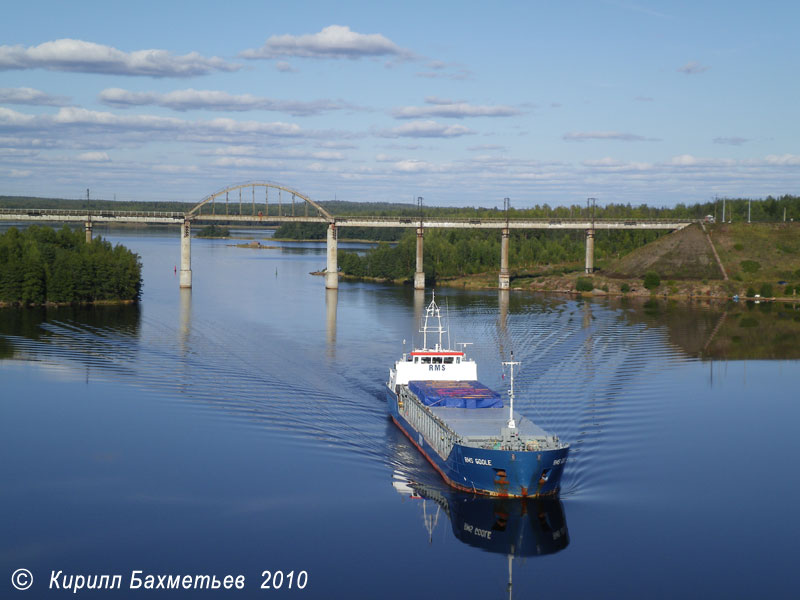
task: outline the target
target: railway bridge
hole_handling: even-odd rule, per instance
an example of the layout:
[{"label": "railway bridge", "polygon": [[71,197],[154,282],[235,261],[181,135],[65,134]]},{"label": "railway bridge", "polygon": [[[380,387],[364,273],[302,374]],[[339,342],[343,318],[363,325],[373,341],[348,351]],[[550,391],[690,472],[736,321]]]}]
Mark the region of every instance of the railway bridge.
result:
[{"label": "railway bridge", "polygon": [[180,225],[181,253],[180,288],[192,288],[191,253],[191,227],[193,223],[237,223],[251,225],[277,224],[287,222],[311,222],[327,224],[327,258],[325,284],[326,289],[338,289],[338,230],[342,227],[387,227],[416,229],[416,266],[414,278],[414,289],[424,289],[423,250],[425,230],[433,228],[477,229],[498,229],[501,235],[500,271],[498,285],[500,289],[508,289],[510,282],[508,263],[510,231],[516,229],[557,229],[584,230],[586,238],[585,271],[590,274],[594,269],[594,238],[596,230],[627,229],[677,230],[692,224],[694,220],[561,218],[529,219],[511,219],[406,217],[334,216],[309,197],[290,187],[267,181],[252,181],[226,187],[208,195],[186,212],[118,211],[110,210],[0,209],[0,220],[36,222],[83,222],[87,241],[91,240],[93,223],[135,223]]}]

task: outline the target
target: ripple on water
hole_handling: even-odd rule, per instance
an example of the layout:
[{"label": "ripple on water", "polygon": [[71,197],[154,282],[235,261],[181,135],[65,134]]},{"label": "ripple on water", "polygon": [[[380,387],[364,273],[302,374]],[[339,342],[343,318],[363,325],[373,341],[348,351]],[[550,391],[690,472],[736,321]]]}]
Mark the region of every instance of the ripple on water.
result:
[{"label": "ripple on water", "polygon": [[[340,335],[336,350],[342,358],[331,360],[317,343],[291,338],[269,326],[194,317],[190,329],[152,316],[142,318],[141,331],[62,320],[44,321],[39,337],[8,336],[17,351],[33,360],[75,364],[91,370],[91,376],[124,383],[161,394],[167,401],[182,403],[195,410],[250,427],[332,444],[359,460],[399,469],[397,446],[406,443],[402,440],[387,443],[383,380],[397,347],[370,345],[371,361],[348,364],[349,357],[363,355],[363,341]],[[515,300],[504,315],[490,296],[478,295],[475,301],[448,307],[457,339],[474,341],[470,351],[480,365],[481,379],[492,387],[505,388],[500,361],[513,355],[523,363],[515,378],[519,410],[571,444],[571,458],[562,483],[564,496],[596,494],[613,475],[620,461],[611,459],[631,454],[658,426],[660,413],[667,409],[662,392],[647,383],[655,376],[675,369],[688,359],[670,343],[661,328],[628,322],[616,308],[586,302],[541,300],[530,297]]]}]

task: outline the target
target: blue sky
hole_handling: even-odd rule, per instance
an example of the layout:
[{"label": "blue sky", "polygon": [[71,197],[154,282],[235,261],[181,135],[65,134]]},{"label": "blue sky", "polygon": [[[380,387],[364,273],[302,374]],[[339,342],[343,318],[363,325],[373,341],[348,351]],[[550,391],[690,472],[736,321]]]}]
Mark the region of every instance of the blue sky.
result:
[{"label": "blue sky", "polygon": [[409,202],[418,195],[431,205],[498,206],[509,196],[514,206],[581,204],[591,195],[601,203],[625,202],[667,206],[705,201],[717,195],[758,197],[800,192],[800,83],[799,9],[795,3],[583,1],[545,2],[169,2],[30,2],[5,7],[0,33],[0,193],[80,198],[89,187],[93,196],[126,200],[197,200],[227,185],[256,179],[279,182],[320,200]]}]

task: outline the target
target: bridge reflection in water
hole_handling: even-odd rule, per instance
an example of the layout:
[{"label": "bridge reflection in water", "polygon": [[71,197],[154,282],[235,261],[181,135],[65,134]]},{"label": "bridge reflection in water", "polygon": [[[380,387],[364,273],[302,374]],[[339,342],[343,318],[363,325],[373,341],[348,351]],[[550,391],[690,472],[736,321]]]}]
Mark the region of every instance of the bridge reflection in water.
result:
[{"label": "bridge reflection in water", "polygon": [[326,307],[326,346],[329,358],[335,358],[337,323],[338,293],[338,289],[326,289],[326,297],[325,301]]}]

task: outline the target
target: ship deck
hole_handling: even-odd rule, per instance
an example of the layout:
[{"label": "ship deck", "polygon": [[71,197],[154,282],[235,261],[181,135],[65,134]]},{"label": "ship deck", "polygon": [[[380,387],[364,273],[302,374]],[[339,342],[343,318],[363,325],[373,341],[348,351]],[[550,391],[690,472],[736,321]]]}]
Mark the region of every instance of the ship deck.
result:
[{"label": "ship deck", "polygon": [[[475,409],[436,407],[429,407],[435,416],[444,422],[457,434],[469,438],[482,438],[498,436],[503,428],[506,427],[509,413],[508,408],[489,408]],[[543,438],[549,435],[546,431],[518,412],[514,410],[514,418],[517,429],[521,436],[536,438]]]}]

